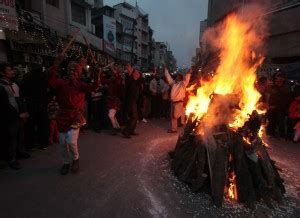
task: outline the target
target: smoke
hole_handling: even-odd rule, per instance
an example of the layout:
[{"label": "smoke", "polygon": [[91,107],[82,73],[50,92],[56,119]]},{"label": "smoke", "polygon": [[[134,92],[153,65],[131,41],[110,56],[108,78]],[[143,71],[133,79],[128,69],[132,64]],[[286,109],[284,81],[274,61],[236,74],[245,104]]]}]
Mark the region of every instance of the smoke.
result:
[{"label": "smoke", "polygon": [[205,85],[199,88],[201,91],[197,91],[202,94],[197,96],[199,102],[203,102],[203,93],[210,95],[217,94],[221,96],[214,97],[211,101],[204,119],[205,123],[210,126],[214,126],[217,124],[228,124],[240,127],[248,120],[248,116],[256,109],[256,105],[260,97],[258,91],[253,87],[256,80],[256,70],[262,63],[264,59],[265,47],[265,40],[268,35],[268,29],[266,13],[266,5],[251,3],[229,14],[221,21],[213,27],[208,29],[204,34],[204,38],[208,51],[212,57],[218,57],[212,59],[215,63],[207,65],[212,67],[209,71],[214,77]]},{"label": "smoke", "polygon": [[[266,4],[251,3],[239,9],[239,10],[228,15],[229,16],[234,13],[243,22],[248,24],[248,30],[255,31],[257,36],[259,36],[258,43],[253,46],[255,50],[259,49],[260,52],[264,52],[264,48],[263,43],[268,35],[268,29],[266,12],[269,4],[264,3]],[[207,46],[207,52],[216,52],[222,48],[222,42],[220,39],[224,29],[224,20],[223,20],[213,27],[207,29],[203,36],[203,40]]]}]

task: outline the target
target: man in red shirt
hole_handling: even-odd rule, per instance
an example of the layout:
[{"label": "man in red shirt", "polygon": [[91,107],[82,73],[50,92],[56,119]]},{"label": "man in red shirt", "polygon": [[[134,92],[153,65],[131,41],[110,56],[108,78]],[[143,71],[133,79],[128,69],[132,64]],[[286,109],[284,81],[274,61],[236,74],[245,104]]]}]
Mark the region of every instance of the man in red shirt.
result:
[{"label": "man in red shirt", "polygon": [[112,135],[116,135],[119,130],[120,130],[120,126],[116,116],[117,111],[120,109],[121,100],[122,92],[122,79],[120,70],[116,66],[111,66],[111,69],[112,75],[108,83],[108,93],[107,102],[108,112],[108,116],[111,122],[113,128],[112,131]]},{"label": "man in red shirt", "polygon": [[56,117],[59,133],[59,138],[64,164],[61,170],[61,175],[66,175],[69,171],[71,164],[72,164],[71,172],[76,173],[79,171],[79,159],[78,144],[77,144],[80,128],[86,124],[84,116],[85,102],[85,93],[95,91],[99,88],[100,83],[99,72],[95,73],[95,77],[94,82],[90,84],[80,81],[80,76],[82,72],[82,68],[86,65],[86,59],[81,59],[78,63],[74,61],[69,62],[67,71],[68,75],[68,79],[61,79],[57,78],[57,74],[60,64],[63,59],[62,55],[56,58],[53,66],[49,70],[49,83],[52,88],[56,90],[57,94],[57,99],[59,106],[59,110]]}]

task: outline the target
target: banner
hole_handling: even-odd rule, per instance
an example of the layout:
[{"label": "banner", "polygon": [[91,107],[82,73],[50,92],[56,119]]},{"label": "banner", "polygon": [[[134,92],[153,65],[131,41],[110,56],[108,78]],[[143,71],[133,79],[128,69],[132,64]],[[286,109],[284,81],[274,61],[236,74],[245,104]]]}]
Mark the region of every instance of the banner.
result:
[{"label": "banner", "polygon": [[116,20],[113,18],[103,15],[103,35],[104,51],[108,53],[113,56],[115,56],[116,48]]},{"label": "banner", "polygon": [[0,0],[0,28],[5,28],[13,30],[17,30],[18,28],[18,20],[16,12],[16,9],[15,0]]}]

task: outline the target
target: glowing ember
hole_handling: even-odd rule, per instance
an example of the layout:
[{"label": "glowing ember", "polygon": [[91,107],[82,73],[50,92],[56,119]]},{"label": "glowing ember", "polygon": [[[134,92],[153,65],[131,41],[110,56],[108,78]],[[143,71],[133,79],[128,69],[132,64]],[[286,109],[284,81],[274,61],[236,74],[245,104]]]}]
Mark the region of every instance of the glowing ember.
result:
[{"label": "glowing ember", "polygon": [[262,142],[265,147],[269,147],[269,146],[263,139],[263,135],[265,131],[265,126],[262,125],[260,128],[259,133],[258,131],[258,136],[261,138]]},{"label": "glowing ember", "polygon": [[245,142],[250,145],[251,145],[251,143],[249,139],[245,137],[243,137],[244,142]]},{"label": "glowing ember", "polygon": [[237,200],[237,192],[236,179],[235,181],[236,175],[234,173],[233,171],[229,180],[228,195],[229,199],[233,200]]},{"label": "glowing ember", "polygon": [[220,62],[216,70],[215,76],[210,81],[202,83],[201,87],[198,88],[196,94],[190,97],[186,109],[186,114],[194,113],[198,119],[201,119],[205,114],[209,122],[213,122],[214,116],[207,115],[208,110],[211,100],[210,96],[213,94],[237,96],[239,108],[234,110],[232,117],[227,124],[232,128],[236,129],[243,126],[245,122],[249,119],[249,114],[256,110],[260,113],[264,113],[257,108],[257,104],[261,94],[256,90],[254,86],[256,79],[256,71],[259,65],[261,65],[264,59],[260,52],[262,44],[262,40],[251,24],[251,23],[241,19],[236,14],[232,14],[226,18],[224,23],[217,28],[218,36],[210,43],[218,49],[220,50]]},{"label": "glowing ember", "polygon": [[231,154],[229,154],[229,165],[231,166],[228,172],[228,182],[227,189],[225,191],[227,197],[231,200],[237,200],[238,198],[237,193],[236,178],[236,174],[234,172],[233,167],[232,169],[233,158]]}]

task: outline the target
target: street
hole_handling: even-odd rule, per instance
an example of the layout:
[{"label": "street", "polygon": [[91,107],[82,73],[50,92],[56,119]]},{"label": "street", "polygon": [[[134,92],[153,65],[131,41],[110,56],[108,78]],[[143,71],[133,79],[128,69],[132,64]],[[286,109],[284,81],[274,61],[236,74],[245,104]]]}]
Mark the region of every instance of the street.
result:
[{"label": "street", "polygon": [[139,123],[137,131],[141,134],[132,139],[125,139],[120,136],[112,136],[105,132],[100,134],[88,131],[81,135],[79,142],[81,155],[80,159],[81,171],[76,175],[60,176],[59,171],[61,163],[58,146],[54,145],[47,150],[34,151],[32,158],[22,162],[23,169],[18,171],[4,169],[0,171],[0,203],[1,217],[128,217],[194,217],[239,216],[248,217],[253,216],[266,217],[270,216],[291,217],[299,217],[300,180],[299,161],[300,148],[298,144],[287,143],[283,141],[271,141],[271,154],[277,163],[286,182],[287,191],[284,204],[272,210],[261,204],[256,205],[256,209],[251,211],[235,203],[225,202],[223,209],[214,207],[208,195],[201,193],[192,193],[187,186],[178,181],[171,173],[168,152],[174,148],[178,136],[165,133],[169,124],[165,121],[155,120],[148,123]]}]

